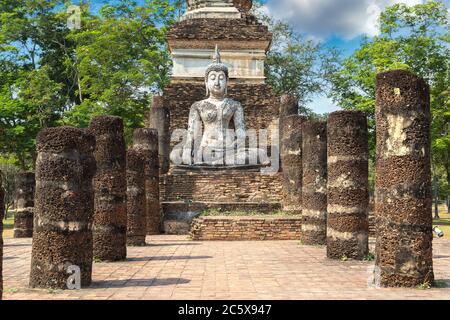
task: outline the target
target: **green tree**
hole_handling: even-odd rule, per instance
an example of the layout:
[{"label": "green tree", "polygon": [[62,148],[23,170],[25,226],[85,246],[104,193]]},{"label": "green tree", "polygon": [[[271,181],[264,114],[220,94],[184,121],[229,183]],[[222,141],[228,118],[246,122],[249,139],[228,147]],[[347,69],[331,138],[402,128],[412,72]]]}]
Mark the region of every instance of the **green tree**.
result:
[{"label": "green tree", "polygon": [[75,42],[76,67],[79,75],[79,84],[77,91],[79,102],[65,114],[64,122],[75,125],[86,126],[93,116],[99,114],[107,114],[120,116],[124,118],[126,128],[131,129],[143,126],[144,111],[148,108],[150,99],[152,95],[161,91],[164,86],[168,83],[171,64],[164,37],[166,29],[174,20],[175,14],[174,8],[167,1],[159,0],[147,1],[143,6],[136,6],[130,1],[121,1],[115,5],[105,5],[100,11],[99,15],[83,20],[82,29],[71,34],[69,38]]},{"label": "green tree", "polygon": [[330,95],[337,104],[346,109],[356,109],[366,111],[369,117],[370,137],[370,147],[372,159],[374,155],[375,143],[374,139],[375,79],[377,73],[394,69],[404,69],[409,70],[422,77],[430,84],[432,120],[432,145],[433,165],[444,169],[448,181],[450,181],[450,137],[449,126],[450,120],[449,97],[449,62],[448,57],[450,57],[447,9],[442,1],[427,1],[426,3],[413,6],[398,4],[389,7],[380,15],[380,34],[371,39],[365,39],[358,50],[342,62],[342,67],[326,76],[332,87]]},{"label": "green tree", "polygon": [[[52,67],[61,63],[62,57],[55,48],[53,41],[63,37],[69,31],[65,27],[65,21],[62,16],[54,13],[55,8],[63,2],[57,1],[40,1],[22,0],[18,1],[2,0],[0,4],[0,130],[0,153],[16,155],[17,162],[24,171],[34,163],[34,140],[36,135],[41,128],[54,125],[63,112],[65,100],[63,94],[66,84],[55,77],[60,71]],[[52,64],[46,65],[46,61]]]},{"label": "green tree", "polygon": [[170,62],[164,36],[166,30],[174,20],[184,2],[164,0],[148,0],[141,5],[129,0],[114,1],[114,5],[106,5],[98,12],[91,12],[88,4],[81,5],[81,29],[69,29],[67,22],[70,14],[66,12],[69,2],[61,0],[0,0],[0,154],[13,156],[23,171],[34,165],[35,137],[42,128],[64,124],[86,127],[94,115],[109,114],[123,117],[128,135],[134,128],[142,126],[144,110],[149,106],[152,95],[160,91],[169,79]]},{"label": "green tree", "polygon": [[254,5],[253,12],[262,22],[268,25],[273,37],[271,47],[267,54],[267,58],[265,66],[266,70],[267,83],[271,85],[277,95],[288,94],[296,96],[299,101],[299,113],[312,117],[322,119],[327,116],[317,115],[306,107],[315,95],[320,94],[326,90],[328,85],[326,75],[335,70],[338,61],[339,52],[334,48],[325,48],[322,43],[307,38],[306,35],[296,32],[292,26],[287,23],[271,18],[261,10],[261,4],[257,2]]}]

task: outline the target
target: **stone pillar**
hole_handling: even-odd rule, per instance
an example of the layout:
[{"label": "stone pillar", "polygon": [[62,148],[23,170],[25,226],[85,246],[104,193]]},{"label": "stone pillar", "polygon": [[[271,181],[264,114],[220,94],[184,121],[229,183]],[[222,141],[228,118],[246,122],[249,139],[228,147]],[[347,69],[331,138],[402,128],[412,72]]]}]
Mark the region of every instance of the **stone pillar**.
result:
[{"label": "stone pillar", "polygon": [[280,159],[279,168],[280,172],[283,171],[283,121],[285,117],[298,114],[298,99],[294,96],[285,94],[281,96],[280,100],[279,115],[279,119],[278,124],[279,128],[280,148]]},{"label": "stone pillar", "polygon": [[154,96],[151,109],[147,116],[146,128],[156,129],[158,132],[159,157],[160,169],[160,174],[165,174],[169,171],[170,161],[170,113],[168,108],[164,106],[164,97],[160,96]]},{"label": "stone pillar", "polygon": [[156,129],[142,128],[144,129],[135,129],[133,139],[134,147],[144,155],[144,161],[146,200],[146,210],[147,234],[160,234],[162,229],[162,220],[159,193],[159,171],[158,148],[158,133]]},{"label": "stone pillar", "polygon": [[298,100],[295,96],[289,95],[283,95],[280,99],[280,118],[281,118],[292,115],[297,115],[298,113]]},{"label": "stone pillar", "polygon": [[410,287],[425,283],[432,284],[434,279],[432,253],[432,203],[431,180],[430,139],[430,121],[431,123],[429,88],[424,80],[407,71],[396,70],[376,75],[376,126],[377,130],[375,198],[376,244],[376,265],[379,269],[380,285],[390,287],[405,286]]},{"label": "stone pillar", "polygon": [[283,197],[282,203],[283,207],[283,210],[293,214],[300,214],[302,209],[302,149],[302,132],[301,127],[303,122],[306,121],[306,117],[298,115],[292,115],[282,118],[281,135],[281,149],[282,173]]},{"label": "stone pillar", "polygon": [[5,194],[4,190],[2,186],[2,173],[0,170],[0,300],[2,299],[3,289],[3,223],[5,208]]},{"label": "stone pillar", "polygon": [[86,131],[65,126],[42,130],[37,137],[36,184],[34,219],[34,227],[32,247],[30,282],[31,287],[66,289],[69,276],[68,267],[73,265],[80,267],[81,286],[85,287],[90,285],[92,268],[92,246],[93,196],[92,181],[96,168],[96,164],[93,154],[95,146],[95,138]]},{"label": "stone pillar", "polygon": [[16,202],[17,206],[16,211],[14,217],[14,238],[25,238],[32,237],[33,229],[33,217],[34,203],[35,181],[35,177],[34,173],[30,172],[21,172],[16,177]]},{"label": "stone pillar", "polygon": [[136,149],[129,149],[127,153],[127,246],[145,246],[146,230],[146,198],[145,187],[144,164],[144,155]]},{"label": "stone pillar", "polygon": [[94,215],[93,233],[94,243],[94,257],[103,261],[117,261],[126,259],[126,233],[127,225],[126,202],[126,149],[124,135],[123,121],[120,117],[108,116],[98,116],[93,119],[89,129],[96,138],[96,148],[94,153],[97,163],[97,172],[94,178],[94,202],[95,206]]},{"label": "stone pillar", "polygon": [[309,245],[326,245],[327,209],[327,127],[326,122],[306,121],[302,126],[302,161],[303,165],[302,200],[302,237],[301,235],[302,244]]},{"label": "stone pillar", "polygon": [[327,254],[328,258],[340,259],[344,257],[355,259],[363,259],[368,253],[368,203],[369,199],[368,180],[368,141],[367,120],[365,114],[360,111],[337,111],[329,115],[327,127],[328,174],[327,239]]}]

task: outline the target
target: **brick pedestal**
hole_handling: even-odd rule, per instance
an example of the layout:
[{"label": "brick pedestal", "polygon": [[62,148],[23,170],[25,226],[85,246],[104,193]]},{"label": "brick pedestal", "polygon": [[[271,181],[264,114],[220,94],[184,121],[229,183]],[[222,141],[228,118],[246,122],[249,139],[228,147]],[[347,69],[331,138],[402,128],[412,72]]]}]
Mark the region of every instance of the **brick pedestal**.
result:
[{"label": "brick pedestal", "polygon": [[237,241],[274,240],[299,240],[301,232],[301,217],[266,217],[262,216],[250,217],[219,217],[203,217],[195,218],[191,225],[190,235],[193,240],[209,240],[232,241]]}]

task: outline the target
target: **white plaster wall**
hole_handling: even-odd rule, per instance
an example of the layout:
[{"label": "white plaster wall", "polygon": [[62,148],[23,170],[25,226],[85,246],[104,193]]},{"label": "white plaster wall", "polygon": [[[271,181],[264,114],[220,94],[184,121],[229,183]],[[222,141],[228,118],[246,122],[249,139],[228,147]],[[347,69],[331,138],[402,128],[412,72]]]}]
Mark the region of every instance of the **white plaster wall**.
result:
[{"label": "white plaster wall", "polygon": [[[264,73],[265,50],[229,50],[227,51],[221,51],[222,62],[228,66],[230,75],[230,78],[243,79],[248,79],[254,82],[264,82],[265,78]],[[182,78],[203,77],[207,66],[212,62],[213,50],[193,49],[176,49],[172,51],[173,67],[172,74],[175,78],[179,77]]]}]

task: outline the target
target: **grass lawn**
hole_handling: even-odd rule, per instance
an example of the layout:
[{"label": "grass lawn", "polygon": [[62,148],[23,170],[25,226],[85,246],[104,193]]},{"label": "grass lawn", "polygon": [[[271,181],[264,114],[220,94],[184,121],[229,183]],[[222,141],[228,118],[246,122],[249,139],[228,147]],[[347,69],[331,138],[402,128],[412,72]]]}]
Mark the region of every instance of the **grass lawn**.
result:
[{"label": "grass lawn", "polygon": [[[440,219],[434,220],[433,218],[433,226],[438,226],[444,233],[444,238],[450,239],[450,214],[447,213],[447,208],[445,204],[443,204],[439,206],[439,213]],[[433,215],[434,217],[434,212]]]},{"label": "grass lawn", "polygon": [[10,215],[9,213],[8,218],[9,219],[3,220],[3,237],[6,238],[12,238],[13,236],[14,219],[11,213]]}]

